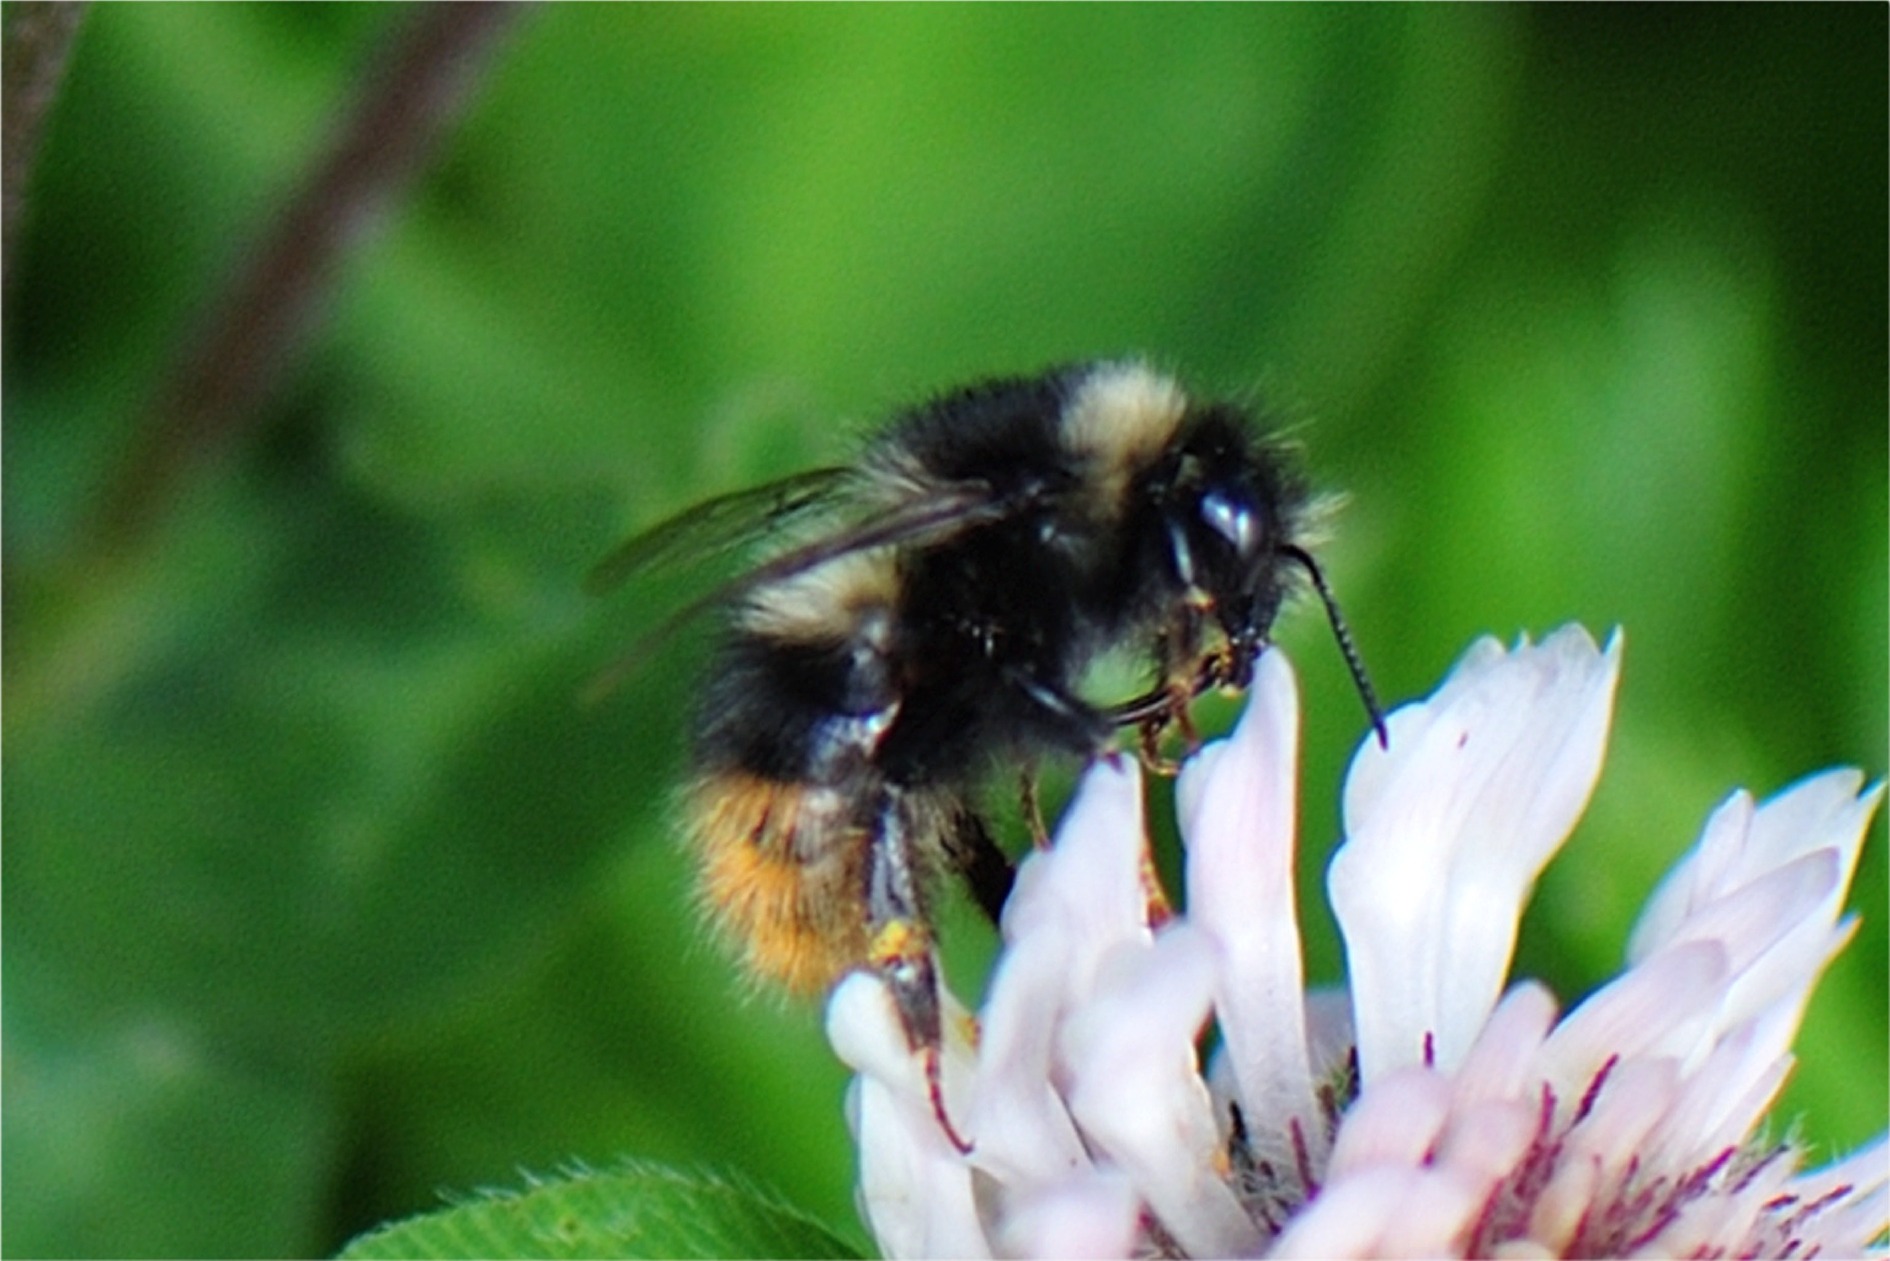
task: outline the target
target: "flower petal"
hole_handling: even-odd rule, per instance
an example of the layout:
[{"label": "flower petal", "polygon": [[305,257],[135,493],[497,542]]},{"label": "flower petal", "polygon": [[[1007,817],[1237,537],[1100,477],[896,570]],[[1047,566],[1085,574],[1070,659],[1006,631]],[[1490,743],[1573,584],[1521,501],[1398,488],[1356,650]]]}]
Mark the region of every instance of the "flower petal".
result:
[{"label": "flower petal", "polygon": [[1284,1230],[1268,1253],[1271,1258],[1348,1258],[1433,1257],[1461,1255],[1483,1198],[1478,1188],[1451,1169],[1409,1167],[1388,1164],[1375,1166],[1328,1185]]},{"label": "flower petal", "polygon": [[1696,847],[1664,878],[1632,932],[1628,953],[1632,963],[1671,939],[1680,923],[1702,905],[1789,862],[1820,849],[1833,848],[1840,854],[1842,884],[1848,887],[1866,828],[1884,789],[1881,784],[1862,792],[1863,776],[1852,768],[1839,768],[1808,777],[1755,808],[1750,793],[1734,792],[1711,816]]},{"label": "flower petal", "polygon": [[1099,1170],[1046,1185],[1032,1186],[1003,1209],[999,1245],[1001,1256],[1024,1258],[1128,1258],[1135,1250],[1141,1204],[1127,1178],[1115,1171]]},{"label": "flower petal", "polygon": [[1435,1157],[1438,1164],[1458,1170],[1469,1184],[1482,1187],[1486,1194],[1516,1170],[1540,1135],[1540,1110],[1519,1100],[1484,1099],[1468,1105],[1455,1105]]},{"label": "flower petal", "polygon": [[[968,1156],[952,1146],[881,980],[867,973],[846,979],[829,1006],[829,1037],[857,1074],[848,1102],[861,1153],[860,1210],[888,1255],[1124,1256],[1257,1254],[1339,1256],[1882,1255],[1890,1188],[1884,1141],[1832,1167],[1801,1175],[1794,1145],[1756,1146],[1754,1138],[1791,1067],[1790,1045],[1812,985],[1857,924],[1840,916],[1863,836],[1882,791],[1847,770],[1814,777],[1759,805],[1743,793],[1726,800],[1646,910],[1622,974],[1561,1018],[1547,989],[1526,981],[1498,997],[1529,886],[1567,833],[1596,779],[1619,669],[1619,638],[1604,651],[1573,627],[1537,647],[1476,644],[1433,699],[1392,715],[1390,752],[1368,746],[1356,757],[1344,800],[1348,837],[1328,875],[1350,962],[1351,992],[1306,996],[1292,882],[1298,693],[1284,656],[1264,653],[1237,730],[1190,760],[1177,787],[1189,883],[1185,916],[1150,930],[1139,770],[1112,758],[1086,775],[1053,847],[1026,860],[1002,921],[1007,945],[991,982],[980,1040],[946,992],[945,1103],[977,1146]],[[1211,1013],[1220,1033],[1211,1091],[1200,1070],[1198,1045]]]},{"label": "flower petal", "polygon": [[1685,1042],[1709,1020],[1728,972],[1725,950],[1715,942],[1690,942],[1673,946],[1610,982],[1581,1003],[1560,1022],[1544,1045],[1541,1061],[1558,1094],[1565,1102],[1580,1098],[1611,1061],[1657,1053],[1661,1047]]},{"label": "flower petal", "polygon": [[1755,1065],[1769,1064],[1789,1049],[1813,986],[1852,929],[1838,920],[1869,823],[1884,790],[1881,784],[1861,792],[1863,777],[1853,769],[1840,769],[1809,777],[1755,808],[1748,794],[1734,793],[1710,818],[1697,845],[1664,880],[1632,932],[1628,955],[1631,964],[1675,941],[1713,937],[1728,945],[1736,974],[1712,1033],[1719,1033],[1750,1020],[1764,1020],[1751,1054]]},{"label": "flower petal", "polygon": [[1055,1036],[1069,1014],[1086,1000],[1106,957],[1122,946],[1146,950],[1151,940],[1141,876],[1145,839],[1140,770],[1133,762],[1101,761],[1087,773],[1058,828],[1055,844],[1025,858],[1003,916],[1009,947],[999,961],[985,1009],[971,1126],[977,1167],[1001,1179],[1064,1179],[1089,1160],[1059,1091]]},{"label": "flower petal", "polygon": [[1890,1232],[1890,1145],[1883,1136],[1840,1162],[1792,1179],[1786,1189],[1800,1204],[1825,1206],[1800,1226],[1807,1237],[1820,1245],[1823,1256],[1870,1255],[1880,1257],[1886,1255],[1883,1241]]},{"label": "flower petal", "polygon": [[975,1136],[975,1166],[1005,1181],[1059,1179],[1087,1166],[1089,1159],[1052,1077],[1053,1049],[1059,1014],[1067,1003],[1066,984],[1070,974],[1069,950],[1059,934],[1043,933],[1020,939],[1001,959],[985,1009],[972,1111],[968,1115],[969,1132]]},{"label": "flower petal", "polygon": [[1209,1012],[1216,971],[1214,948],[1205,937],[1184,925],[1164,932],[1149,951],[1120,951],[1100,980],[1093,1003],[1075,1014],[1066,1033],[1067,1061],[1073,1078],[1068,1095],[1071,1110],[1092,1146],[1125,1172],[1170,1235],[1192,1256],[1225,1256],[1256,1253],[1263,1239],[1221,1174],[1226,1165],[1209,1094],[1201,1077],[1193,1043]]},{"label": "flower petal", "polygon": [[1294,863],[1299,703],[1293,671],[1282,653],[1270,650],[1257,661],[1249,702],[1231,737],[1185,767],[1178,787],[1185,847],[1188,919],[1216,943],[1224,966],[1215,994],[1217,1018],[1254,1150],[1261,1158],[1295,1167],[1292,1133],[1297,1130],[1304,1157],[1320,1163],[1325,1155],[1325,1129],[1312,1078],[1304,1006],[1304,978],[1295,899]]},{"label": "flower petal", "polygon": [[1366,741],[1353,763],[1343,800],[1347,837],[1327,873],[1330,897],[1344,936],[1358,1026],[1362,1081],[1429,1057],[1447,1070],[1459,1064],[1502,990],[1523,905],[1536,876],[1571,830],[1599,774],[1621,659],[1618,633],[1603,652],[1580,627],[1566,627],[1537,647],[1524,644],[1506,654],[1490,640],[1475,645],[1432,700],[1392,714],[1388,750]]},{"label": "flower petal", "polygon": [[1044,930],[1083,947],[1070,963],[1078,970],[1068,987],[1073,996],[1086,991],[1097,960],[1118,942],[1149,942],[1146,893],[1141,884],[1142,859],[1147,845],[1142,809],[1142,780],[1139,764],[1127,758],[1099,759],[1083,777],[1049,848],[1033,852],[1019,867],[1015,886],[1002,914],[1002,929],[1007,944]]},{"label": "flower petal", "polygon": [[1451,1092],[1449,1083],[1437,1072],[1418,1066],[1408,1066],[1385,1075],[1366,1088],[1346,1112],[1335,1139],[1326,1176],[1334,1181],[1358,1170],[1389,1163],[1417,1168],[1427,1163],[1450,1116]]},{"label": "flower petal", "polygon": [[974,1201],[969,1167],[945,1136],[931,1108],[920,1060],[910,1049],[884,982],[869,973],[856,972],[843,980],[828,1003],[827,1036],[843,1060],[858,1073],[851,1102],[856,1143],[860,1151],[860,1211],[888,1257],[983,1257],[991,1254]]},{"label": "flower petal", "polygon": [[1541,1050],[1556,1018],[1556,1002],[1548,990],[1537,982],[1522,982],[1506,994],[1468,1052],[1455,1077],[1457,1107],[1464,1108],[1486,1100],[1516,1100],[1534,1107],[1534,1093],[1539,1084]]}]

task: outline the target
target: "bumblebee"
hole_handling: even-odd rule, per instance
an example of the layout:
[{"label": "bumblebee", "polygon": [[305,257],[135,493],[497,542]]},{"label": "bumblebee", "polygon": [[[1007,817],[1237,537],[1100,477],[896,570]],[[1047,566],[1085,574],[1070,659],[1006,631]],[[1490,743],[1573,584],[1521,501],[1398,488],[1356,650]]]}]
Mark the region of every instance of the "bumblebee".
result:
[{"label": "bumblebee", "polygon": [[[1149,753],[1167,728],[1187,729],[1187,705],[1208,687],[1244,688],[1282,603],[1303,578],[1317,589],[1381,740],[1382,719],[1341,617],[1305,539],[1316,502],[1285,448],[1231,404],[1193,400],[1175,381],[1139,362],[1091,362],[959,388],[899,414],[852,466],[820,469],[706,502],[626,543],[592,574],[600,588],[661,562],[759,542],[766,558],[674,616],[660,634],[698,613],[719,608],[724,626],[694,718],[685,809],[704,908],[757,978],[798,994],[819,995],[855,968],[884,977],[911,1046],[923,1056],[939,1123],[959,1147],[938,1086],[941,1028],[931,903],[941,879],[955,872],[995,923],[1011,884],[1012,867],[979,809],[976,794],[992,770],[1061,755],[1085,761],[1111,753],[1123,728],[1138,728]],[[1084,672],[1102,653],[1125,646],[1147,651],[1156,671],[1150,690],[1111,707],[1079,694]]]}]

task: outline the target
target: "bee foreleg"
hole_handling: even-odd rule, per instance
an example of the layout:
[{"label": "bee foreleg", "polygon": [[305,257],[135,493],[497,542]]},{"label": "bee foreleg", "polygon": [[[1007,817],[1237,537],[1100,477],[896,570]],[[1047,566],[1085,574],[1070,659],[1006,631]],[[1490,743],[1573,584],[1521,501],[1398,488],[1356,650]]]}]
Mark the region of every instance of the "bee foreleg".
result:
[{"label": "bee foreleg", "polygon": [[1004,670],[1004,681],[1033,706],[1038,723],[1055,743],[1083,757],[1097,757],[1108,751],[1113,743],[1116,725],[1109,716],[1056,685],[1035,676],[1019,666]]},{"label": "bee foreleg", "polygon": [[1178,775],[1181,762],[1164,754],[1160,745],[1169,724],[1166,720],[1150,720],[1142,725],[1139,731],[1139,757],[1145,767],[1153,774],[1169,777]]}]

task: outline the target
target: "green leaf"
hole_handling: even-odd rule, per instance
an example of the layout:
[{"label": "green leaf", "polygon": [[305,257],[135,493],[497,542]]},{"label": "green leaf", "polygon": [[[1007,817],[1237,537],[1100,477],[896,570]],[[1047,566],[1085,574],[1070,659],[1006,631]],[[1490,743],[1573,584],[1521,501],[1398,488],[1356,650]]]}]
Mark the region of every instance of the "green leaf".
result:
[{"label": "green leaf", "polygon": [[523,1191],[500,1193],[388,1226],[354,1240],[341,1254],[344,1258],[481,1257],[849,1257],[861,1254],[838,1234],[759,1189],[738,1180],[634,1162],[612,1172],[576,1171],[551,1180],[533,1180]]}]

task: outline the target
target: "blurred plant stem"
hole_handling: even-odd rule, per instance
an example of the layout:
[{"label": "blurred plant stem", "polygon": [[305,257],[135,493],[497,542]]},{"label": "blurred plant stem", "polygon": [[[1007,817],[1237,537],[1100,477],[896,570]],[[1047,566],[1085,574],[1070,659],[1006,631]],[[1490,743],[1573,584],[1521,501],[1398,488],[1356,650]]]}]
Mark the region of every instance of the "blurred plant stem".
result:
[{"label": "blurred plant stem", "polygon": [[[463,112],[494,45],[520,5],[456,1],[418,6],[403,27],[365,66],[333,131],[334,137],[213,299],[159,384],[133,441],[55,572],[40,575],[47,585],[24,666],[18,654],[9,654],[10,731],[53,706],[70,707],[108,686],[104,663],[137,661],[125,638],[138,636],[142,562],[187,481],[258,429],[269,414],[263,405],[326,307],[345,260],[386,218],[390,207],[412,184]],[[7,30],[7,233],[14,223],[14,29],[27,23],[25,14]]]},{"label": "blurred plant stem", "polygon": [[80,0],[20,0],[5,7],[4,62],[0,75],[0,204],[0,295],[10,294],[13,275],[13,243],[24,212],[27,183],[45,120],[58,89],[75,36],[87,6]]},{"label": "blurred plant stem", "polygon": [[102,501],[94,525],[111,551],[137,544],[170,502],[183,478],[258,424],[265,414],[261,405],[324,307],[346,254],[379,226],[394,199],[406,190],[461,113],[495,38],[516,11],[515,4],[456,2],[422,5],[384,54],[365,67],[353,105],[336,130],[336,137],[236,272],[163,382],[141,433]]}]

